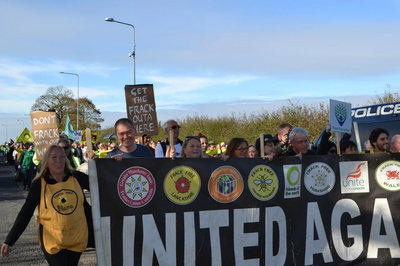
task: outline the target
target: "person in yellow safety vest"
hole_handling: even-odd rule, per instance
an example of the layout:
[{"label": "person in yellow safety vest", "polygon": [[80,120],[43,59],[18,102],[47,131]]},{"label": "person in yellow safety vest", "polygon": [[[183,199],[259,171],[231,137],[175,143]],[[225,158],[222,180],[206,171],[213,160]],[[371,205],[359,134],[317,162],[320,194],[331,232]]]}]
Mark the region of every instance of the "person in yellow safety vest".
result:
[{"label": "person in yellow safety vest", "polygon": [[369,153],[386,153],[388,150],[389,146],[389,142],[388,137],[389,137],[389,133],[386,129],[382,128],[377,128],[373,130],[372,130],[369,137],[369,140],[373,148],[372,150],[368,151],[361,152],[360,154]]},{"label": "person in yellow safety vest", "polygon": [[73,169],[76,169],[81,163],[80,159],[77,157],[72,155],[70,141],[69,143],[68,139],[62,138],[60,140],[59,138],[58,144],[61,148],[62,147],[66,155],[68,160],[69,160],[70,164]]},{"label": "person in yellow safety vest", "polygon": [[106,158],[107,154],[113,150],[108,150],[108,145],[103,143],[101,143],[100,146],[99,152],[98,154],[99,158]]},{"label": "person in yellow safety vest", "polygon": [[217,153],[217,149],[215,147],[215,143],[214,141],[210,141],[209,144],[209,148],[206,152],[206,154],[207,154],[212,157]]},{"label": "person in yellow safety vest", "polygon": [[227,148],[225,142],[221,142],[221,154],[225,154]]}]

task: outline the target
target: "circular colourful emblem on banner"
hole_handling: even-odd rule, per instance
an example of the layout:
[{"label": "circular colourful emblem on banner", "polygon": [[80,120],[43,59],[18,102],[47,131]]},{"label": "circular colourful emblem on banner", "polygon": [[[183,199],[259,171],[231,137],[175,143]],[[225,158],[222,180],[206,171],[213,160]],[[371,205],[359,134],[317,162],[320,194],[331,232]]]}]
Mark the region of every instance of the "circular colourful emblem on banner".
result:
[{"label": "circular colourful emblem on banner", "polygon": [[275,196],[278,190],[278,179],[276,174],[272,168],[268,166],[264,165],[258,165],[252,169],[249,175],[248,180],[248,184],[250,191],[254,197],[261,201],[265,201],[269,200]]},{"label": "circular colourful emblem on banner", "polygon": [[375,173],[375,177],[376,181],[380,187],[388,191],[399,191],[400,189],[400,162],[395,160],[390,160],[382,163],[377,167]]},{"label": "circular colourful emblem on banner", "polygon": [[287,178],[288,184],[290,184],[292,186],[296,186],[300,180],[300,176],[301,176],[300,172],[297,166],[294,165],[289,168],[287,172]]},{"label": "circular colourful emblem on banner", "polygon": [[193,169],[189,167],[185,166],[177,166],[169,171],[164,180],[164,191],[166,195],[170,200],[176,204],[181,205],[186,205],[194,201],[198,195],[200,190],[201,184],[200,178],[197,172]]},{"label": "circular colourful emblem on banner", "polygon": [[331,167],[327,164],[322,162],[316,162],[311,164],[306,168],[304,176],[304,184],[306,188],[310,193],[315,195],[320,196],[324,195],[330,192],[333,188],[335,184],[335,174]]},{"label": "circular colourful emblem on banner", "polygon": [[211,175],[208,185],[208,189],[211,196],[217,201],[223,203],[227,203],[235,201],[239,197],[243,191],[244,186],[243,185],[243,181],[242,177],[238,171],[238,170],[233,167],[229,166],[221,166],[214,171]]},{"label": "circular colourful emblem on banner", "polygon": [[137,208],[145,206],[153,197],[155,193],[155,180],[153,176],[147,169],[140,167],[135,166],[127,169],[121,174],[118,180],[118,192],[121,199],[124,203],[130,207]]}]

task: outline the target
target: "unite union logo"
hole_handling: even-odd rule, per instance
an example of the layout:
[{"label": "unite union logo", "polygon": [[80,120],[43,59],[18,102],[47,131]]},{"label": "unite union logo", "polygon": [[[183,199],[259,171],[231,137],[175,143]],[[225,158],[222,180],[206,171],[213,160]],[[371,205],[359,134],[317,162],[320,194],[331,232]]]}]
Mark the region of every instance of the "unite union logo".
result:
[{"label": "unite union logo", "polygon": [[354,193],[369,193],[369,184],[368,165],[368,161],[353,161],[351,162],[339,162],[340,171],[341,187],[341,194]]}]

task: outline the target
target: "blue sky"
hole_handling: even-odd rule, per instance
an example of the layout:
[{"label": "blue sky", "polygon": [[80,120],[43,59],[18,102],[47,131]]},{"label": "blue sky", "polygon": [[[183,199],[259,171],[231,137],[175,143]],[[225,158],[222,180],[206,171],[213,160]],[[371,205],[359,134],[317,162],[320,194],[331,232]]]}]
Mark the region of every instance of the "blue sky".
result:
[{"label": "blue sky", "polygon": [[0,125],[0,139],[3,143],[7,131],[8,138],[13,138],[21,132],[23,124],[31,129],[28,113],[36,98],[45,93],[48,87],[60,85],[72,90],[76,98],[77,76],[63,75],[59,71],[77,73],[80,77],[80,96],[89,96],[100,110],[105,121],[102,126],[112,125],[119,117],[126,117],[124,86],[133,84],[133,59],[127,55],[133,50],[133,31],[131,27],[104,21],[108,17],[134,25],[136,30],[136,84],[154,84],[158,119],[164,121],[170,118],[183,118],[197,113],[212,116],[257,112],[278,109],[290,100],[302,104],[328,103],[329,98],[350,102],[353,106],[366,105],[368,100],[383,92],[387,83],[397,93],[400,88],[400,11],[400,1],[272,1],[268,0],[260,1],[177,1],[43,1],[0,0]]}]

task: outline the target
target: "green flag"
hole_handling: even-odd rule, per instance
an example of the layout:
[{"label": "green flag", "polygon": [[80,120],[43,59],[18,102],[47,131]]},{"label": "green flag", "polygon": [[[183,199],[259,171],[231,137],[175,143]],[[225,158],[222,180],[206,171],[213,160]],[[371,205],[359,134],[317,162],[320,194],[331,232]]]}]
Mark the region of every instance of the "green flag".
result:
[{"label": "green flag", "polygon": [[64,132],[68,137],[68,139],[71,139],[75,141],[75,136],[73,128],[69,118],[69,117],[68,113],[67,116],[65,128],[65,132]]},{"label": "green flag", "polygon": [[29,143],[34,143],[34,141],[32,133],[25,127],[24,129],[18,137],[16,141],[18,142]]}]

